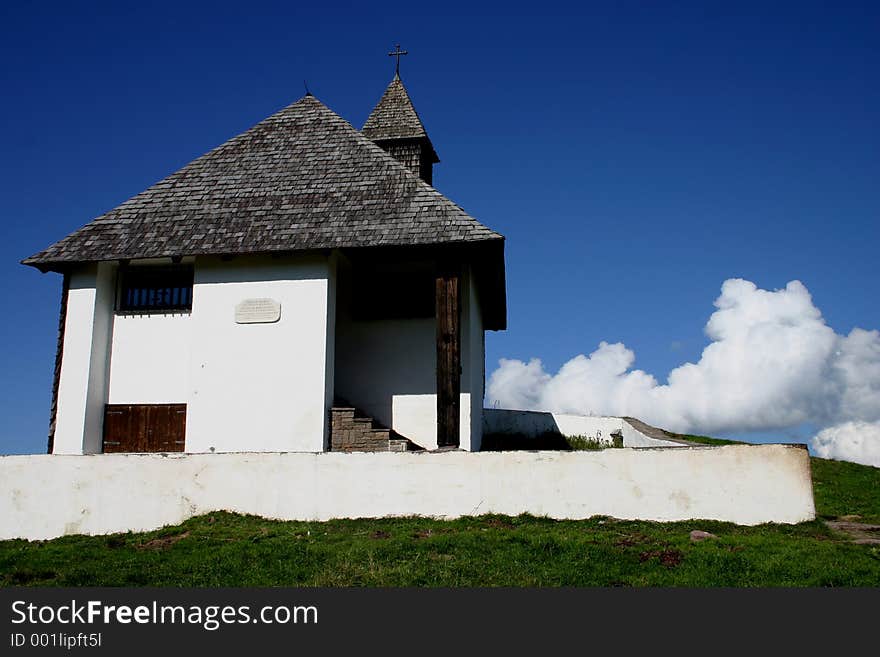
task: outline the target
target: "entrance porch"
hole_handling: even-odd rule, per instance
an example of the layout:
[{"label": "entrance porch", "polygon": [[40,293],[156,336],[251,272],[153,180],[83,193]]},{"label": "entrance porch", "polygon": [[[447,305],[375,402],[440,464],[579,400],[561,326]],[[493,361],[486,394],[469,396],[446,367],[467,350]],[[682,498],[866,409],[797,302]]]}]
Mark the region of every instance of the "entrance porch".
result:
[{"label": "entrance porch", "polygon": [[484,369],[483,323],[473,266],[458,254],[407,250],[398,254],[347,253],[337,260],[335,294],[334,396],[329,443],[330,450],[374,451],[368,438],[381,436],[366,431],[389,431],[387,438],[381,437],[379,450],[401,449],[405,442],[389,444],[388,440],[409,441],[411,446],[425,449],[456,448],[478,451],[481,437]]}]

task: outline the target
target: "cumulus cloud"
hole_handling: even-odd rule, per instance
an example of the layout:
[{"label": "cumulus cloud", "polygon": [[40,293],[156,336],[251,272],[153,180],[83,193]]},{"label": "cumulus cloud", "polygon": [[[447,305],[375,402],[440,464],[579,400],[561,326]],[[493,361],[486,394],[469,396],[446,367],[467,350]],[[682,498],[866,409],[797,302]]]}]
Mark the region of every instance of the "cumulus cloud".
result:
[{"label": "cumulus cloud", "polygon": [[[783,290],[763,290],[745,279],[727,279],[704,331],[710,340],[697,363],[686,363],[672,370],[663,384],[645,371],[634,369],[635,353],[623,344],[602,342],[591,354],[574,356],[554,374],[548,373],[538,358],[528,361],[501,359],[487,386],[488,403],[499,407],[583,414],[630,415],[674,431],[711,433],[757,430],[779,430],[807,423],[827,428],[813,439],[816,452],[846,459],[880,465],[880,367],[880,332],[856,328],[846,336],[835,333],[825,322],[804,284],[793,280]],[[860,430],[865,434],[860,442],[854,437]]]},{"label": "cumulus cloud", "polygon": [[812,443],[815,453],[819,456],[824,458],[848,460],[873,465],[880,467],[880,422],[870,422],[852,421],[821,430],[813,439]]}]

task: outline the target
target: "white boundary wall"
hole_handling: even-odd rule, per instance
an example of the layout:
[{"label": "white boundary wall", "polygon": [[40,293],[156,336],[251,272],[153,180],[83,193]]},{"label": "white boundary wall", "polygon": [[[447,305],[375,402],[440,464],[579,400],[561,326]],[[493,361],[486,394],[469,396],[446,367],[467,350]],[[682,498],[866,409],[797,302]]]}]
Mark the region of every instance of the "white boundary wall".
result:
[{"label": "white boundary wall", "polygon": [[611,434],[618,431],[622,434],[624,447],[683,447],[683,443],[670,440],[665,440],[645,435],[620,417],[588,416],[570,415],[546,412],[503,409],[483,409],[483,432],[498,434],[517,434],[529,437],[536,437],[548,432],[557,432],[567,437],[581,436],[611,445],[613,440]]},{"label": "white boundary wall", "polygon": [[454,517],[492,513],[514,515],[526,513],[560,519],[581,519],[597,515],[661,521],[713,519],[751,525],[767,522],[795,523],[815,518],[808,451],[796,445],[737,445],[733,446],[650,450],[612,449],[595,452],[573,452],[309,453],[37,455],[0,457],[0,538],[46,539],[68,534],[98,534],[156,529],[210,511],[225,510],[282,519],[319,520],[334,518],[405,516]]}]

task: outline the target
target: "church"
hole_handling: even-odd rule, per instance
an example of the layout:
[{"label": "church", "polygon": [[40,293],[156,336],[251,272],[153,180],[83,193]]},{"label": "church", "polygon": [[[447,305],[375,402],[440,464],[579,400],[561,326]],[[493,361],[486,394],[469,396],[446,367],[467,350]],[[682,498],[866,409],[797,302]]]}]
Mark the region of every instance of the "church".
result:
[{"label": "church", "polygon": [[440,159],[397,72],[359,132],[310,93],[23,262],[42,271],[62,273],[63,280],[48,447],[52,454],[93,454],[113,452],[297,452],[480,449],[483,419],[485,331],[506,329],[504,238],[432,188],[432,169]]},{"label": "church", "polygon": [[47,454],[0,458],[0,477],[10,494],[0,496],[0,540],[151,530],[219,510],[287,520],[405,516],[455,517],[494,514],[580,519],[596,516],[661,521],[712,519],[751,525],[769,522],[795,523],[815,519],[808,451],[799,445],[697,445],[633,419],[484,407],[485,332],[507,329],[505,239],[432,188],[433,168],[440,158],[397,72],[359,131],[309,93],[22,263],[61,275],[62,291]]}]

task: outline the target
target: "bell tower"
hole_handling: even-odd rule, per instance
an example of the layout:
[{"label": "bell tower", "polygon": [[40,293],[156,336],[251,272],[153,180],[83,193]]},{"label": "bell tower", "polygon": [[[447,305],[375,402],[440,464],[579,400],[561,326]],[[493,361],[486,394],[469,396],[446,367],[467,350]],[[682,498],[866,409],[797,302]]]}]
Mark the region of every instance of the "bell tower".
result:
[{"label": "bell tower", "polygon": [[432,184],[433,165],[439,162],[439,158],[415,109],[399,74],[399,66],[400,56],[406,55],[408,51],[401,51],[399,44],[395,51],[388,54],[397,58],[397,64],[394,77],[362,128],[362,133],[406,166],[416,175],[429,184]]}]

